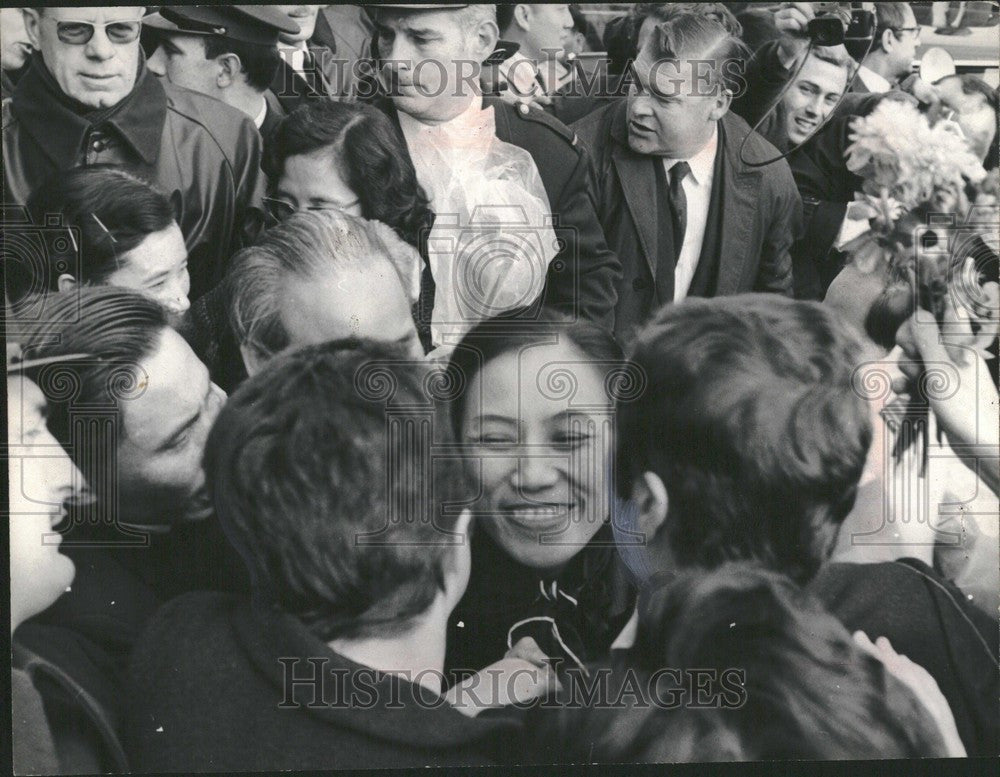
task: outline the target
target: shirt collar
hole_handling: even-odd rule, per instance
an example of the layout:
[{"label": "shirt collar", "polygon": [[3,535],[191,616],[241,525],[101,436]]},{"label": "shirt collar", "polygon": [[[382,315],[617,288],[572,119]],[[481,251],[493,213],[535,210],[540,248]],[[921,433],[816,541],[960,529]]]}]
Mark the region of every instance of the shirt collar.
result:
[{"label": "shirt collar", "polygon": [[891,91],[892,87],[891,83],[881,75],[861,64],[858,69],[858,76],[869,90],[874,93],[882,93]]},{"label": "shirt collar", "polygon": [[665,166],[668,171],[679,161],[686,161],[690,168],[690,173],[696,184],[702,185],[710,181],[714,173],[714,166],[718,143],[718,123],[716,123],[709,141],[695,154],[685,160],[671,159],[665,160]]},{"label": "shirt collar", "polygon": [[258,130],[262,127],[267,115],[268,109],[268,104],[266,99],[261,95],[261,107],[253,121]]}]

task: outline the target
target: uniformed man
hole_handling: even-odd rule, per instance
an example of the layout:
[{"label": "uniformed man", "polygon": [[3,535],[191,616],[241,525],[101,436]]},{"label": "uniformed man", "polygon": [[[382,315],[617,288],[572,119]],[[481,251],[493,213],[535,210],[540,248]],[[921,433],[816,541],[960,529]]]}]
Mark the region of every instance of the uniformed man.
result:
[{"label": "uniformed man", "polygon": [[158,45],[148,62],[149,70],[173,84],[200,92],[241,110],[248,115],[266,140],[286,113],[270,87],[281,63],[277,46],[280,33],[298,33],[298,27],[286,15],[265,6],[220,6],[166,6],[142,19],[145,25],[157,30]]},{"label": "uniformed man", "polygon": [[[468,72],[468,62],[484,62],[494,50],[499,37],[493,5],[433,4],[386,4],[375,9],[376,47],[382,62],[392,62],[393,72],[390,95],[376,101],[400,126],[412,157],[420,126],[441,127],[467,114],[475,103],[494,110],[496,138],[528,151],[536,167],[556,222],[558,252],[550,262],[542,298],[548,305],[611,328],[613,324],[616,290],[621,271],[619,260],[608,248],[594,209],[594,196],[587,155],[568,128],[552,117],[523,105],[517,108],[497,98],[478,94],[478,78]],[[423,186],[428,185],[420,169],[416,170]]]},{"label": "uniformed man", "polygon": [[260,167],[261,140],[251,120],[239,111],[197,93],[164,84],[148,70],[139,43],[143,7],[60,7],[25,9],[25,22],[35,53],[11,100],[3,102],[3,129],[4,205],[23,205],[34,188],[51,175],[76,166],[103,163],[123,165],[171,197],[188,251],[192,301],[220,281],[231,253],[254,238],[263,219],[259,207],[265,184]]}]

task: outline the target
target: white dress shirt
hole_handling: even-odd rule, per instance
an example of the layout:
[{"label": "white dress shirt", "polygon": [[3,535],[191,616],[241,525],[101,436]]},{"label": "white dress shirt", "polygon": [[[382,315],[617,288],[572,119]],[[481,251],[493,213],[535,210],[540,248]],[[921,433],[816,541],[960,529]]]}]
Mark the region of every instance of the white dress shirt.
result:
[{"label": "white dress shirt", "polygon": [[[691,168],[681,183],[687,201],[686,224],[683,241],[675,269],[673,302],[679,302],[686,297],[698,265],[705,233],[711,201],[712,186],[718,142],[718,131],[716,126],[708,143],[693,156],[685,160]],[[670,169],[680,160],[664,158],[663,162],[669,183]]]},{"label": "white dress shirt", "polygon": [[262,95],[261,100],[261,108],[253,120],[257,129],[260,130],[267,116],[268,106],[266,99]]},{"label": "white dress shirt", "polygon": [[892,87],[891,83],[882,76],[861,64],[858,69],[858,76],[871,93],[885,93],[891,91]]}]

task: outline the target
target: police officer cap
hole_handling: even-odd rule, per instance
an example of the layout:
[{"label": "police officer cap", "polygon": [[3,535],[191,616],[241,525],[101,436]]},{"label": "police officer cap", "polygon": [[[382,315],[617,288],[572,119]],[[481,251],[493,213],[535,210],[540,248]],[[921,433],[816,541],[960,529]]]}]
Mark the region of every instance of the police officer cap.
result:
[{"label": "police officer cap", "polygon": [[235,41],[266,46],[277,45],[280,33],[293,34],[299,32],[299,26],[285,14],[269,6],[240,5],[226,6],[220,5],[210,6],[201,5],[197,6],[162,6],[160,12],[148,15],[142,20],[146,26],[169,32],[204,35],[217,35]]}]

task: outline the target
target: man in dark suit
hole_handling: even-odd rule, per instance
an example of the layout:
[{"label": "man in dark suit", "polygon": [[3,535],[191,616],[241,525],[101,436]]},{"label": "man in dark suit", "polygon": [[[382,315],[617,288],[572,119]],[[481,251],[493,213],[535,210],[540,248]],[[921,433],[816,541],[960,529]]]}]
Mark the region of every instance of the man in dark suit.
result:
[{"label": "man in dark suit", "polygon": [[[377,50],[384,61],[394,61],[396,82],[391,95],[376,102],[400,127],[412,157],[422,127],[447,131],[447,124],[468,115],[478,107],[492,109],[496,138],[528,151],[542,181],[558,239],[555,256],[550,262],[541,299],[548,304],[584,319],[612,328],[615,303],[615,287],[620,275],[620,262],[608,248],[594,209],[594,188],[589,176],[589,159],[568,127],[541,111],[509,105],[498,98],[479,95],[477,75],[469,72],[468,62],[484,62],[494,50],[499,36],[493,7],[455,4],[415,5],[379,5],[376,20]],[[420,184],[429,186],[418,166]],[[419,64],[432,61],[434,67]]]},{"label": "man in dark suit", "polygon": [[[656,27],[634,64],[640,87],[629,99],[600,110],[573,126],[593,156],[599,189],[598,214],[610,244],[622,260],[624,275],[619,285],[615,332],[626,341],[658,306],[693,296],[712,297],[756,290],[791,294],[792,282],[789,249],[800,227],[801,201],[787,164],[780,160],[763,167],[758,164],[779,157],[779,152],[728,110],[737,85],[730,80],[726,64],[742,59],[742,44],[718,21],[685,12]],[[704,67],[706,59],[716,62],[706,78]]]},{"label": "man in dark suit", "polygon": [[296,32],[298,28],[284,14],[264,6],[163,6],[159,12],[144,17],[144,27],[156,29],[158,45],[147,64],[152,72],[176,85],[206,94],[242,111],[251,118],[266,141],[285,112],[269,87],[281,63],[277,48],[279,36],[282,32]]},{"label": "man in dark suit", "polygon": [[271,90],[278,98],[285,111],[290,112],[305,100],[330,97],[337,98],[345,96],[345,73],[350,74],[350,69],[331,47],[316,38],[318,15],[322,5],[275,5],[268,8],[283,15],[296,27],[295,31],[281,33],[279,41],[281,64],[272,81]]}]

